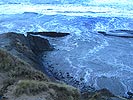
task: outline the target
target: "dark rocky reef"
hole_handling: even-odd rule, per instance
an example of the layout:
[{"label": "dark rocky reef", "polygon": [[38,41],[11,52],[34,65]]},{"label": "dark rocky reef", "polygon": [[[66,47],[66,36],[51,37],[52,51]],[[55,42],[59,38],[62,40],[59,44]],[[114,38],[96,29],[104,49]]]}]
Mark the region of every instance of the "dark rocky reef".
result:
[{"label": "dark rocky reef", "polygon": [[113,30],[109,32],[116,32],[114,33],[119,32],[125,32],[129,34],[133,34],[133,30]]},{"label": "dark rocky reef", "polygon": [[98,33],[103,34],[105,36],[111,36],[125,38],[133,38],[133,30],[112,30],[107,32],[103,31],[98,31]]},{"label": "dark rocky reef", "polygon": [[27,35],[31,34],[34,35],[39,35],[51,37],[63,37],[69,35],[70,35],[70,33],[66,33],[54,32],[27,32]]}]

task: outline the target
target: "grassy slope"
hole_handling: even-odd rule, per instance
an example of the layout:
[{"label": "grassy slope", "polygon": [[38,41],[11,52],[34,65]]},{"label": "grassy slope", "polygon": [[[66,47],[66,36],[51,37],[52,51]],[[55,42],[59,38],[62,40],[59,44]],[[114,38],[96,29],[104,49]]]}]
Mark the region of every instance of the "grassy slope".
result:
[{"label": "grassy slope", "polygon": [[[49,100],[62,100],[63,97],[64,99],[65,100],[79,100],[79,94],[78,90],[70,86],[68,86],[64,84],[62,84],[50,82],[47,76],[41,72],[37,70],[36,70],[31,66],[27,63],[23,61],[23,60],[16,57],[12,55],[1,49],[0,50],[0,73],[6,74],[6,78],[3,82],[3,86],[0,91],[0,93],[4,95],[4,94],[8,94],[7,97],[11,99],[9,100],[16,98],[16,97],[20,99],[18,100],[21,100],[23,93],[24,94],[31,96],[38,95],[41,93],[45,93],[41,95],[45,95],[47,96],[43,96]],[[9,87],[10,87],[12,86],[12,88],[10,88],[10,91],[9,91]],[[21,98],[19,98],[20,96]],[[11,97],[13,98],[10,98]]]}]

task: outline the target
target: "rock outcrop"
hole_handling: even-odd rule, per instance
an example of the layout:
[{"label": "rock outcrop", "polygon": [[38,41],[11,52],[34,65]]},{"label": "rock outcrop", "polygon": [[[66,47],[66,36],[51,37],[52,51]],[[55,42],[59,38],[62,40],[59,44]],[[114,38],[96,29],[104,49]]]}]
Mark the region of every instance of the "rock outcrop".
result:
[{"label": "rock outcrop", "polygon": [[22,34],[17,34],[13,32],[8,32],[10,33],[5,33],[0,35],[0,48],[2,48],[6,50],[12,54],[18,57],[28,63],[35,68],[38,68],[36,69],[40,68],[42,71],[41,67],[37,67],[42,65],[40,65],[41,63],[39,61],[40,57],[39,59],[39,54],[40,54],[45,51],[47,50],[48,51],[53,49],[48,40],[46,39],[44,39],[40,37],[29,35],[27,37]]},{"label": "rock outcrop", "polygon": [[37,36],[35,36],[31,34],[27,34],[27,39],[29,40],[29,44],[31,49],[35,54],[39,54],[45,51],[49,51],[54,49],[53,48],[50,44],[48,40]]},{"label": "rock outcrop", "polygon": [[133,38],[133,30],[112,30],[107,32],[103,31],[98,31],[98,33],[103,34],[105,36],[111,36],[125,38]]},{"label": "rock outcrop", "polygon": [[35,35],[39,35],[51,37],[63,37],[71,34],[67,33],[63,33],[57,32],[27,32],[28,36],[30,34]]}]

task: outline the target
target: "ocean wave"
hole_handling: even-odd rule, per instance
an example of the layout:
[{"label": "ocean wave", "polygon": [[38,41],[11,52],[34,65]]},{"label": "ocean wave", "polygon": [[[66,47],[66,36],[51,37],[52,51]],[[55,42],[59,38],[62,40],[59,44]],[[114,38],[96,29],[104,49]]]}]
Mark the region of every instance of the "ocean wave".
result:
[{"label": "ocean wave", "polygon": [[20,14],[26,12],[31,12],[47,15],[56,15],[58,14],[70,16],[88,16],[99,17],[97,16],[106,17],[124,17],[133,18],[133,14],[132,10],[127,9],[127,11],[125,7],[124,11],[122,7],[121,9],[117,8],[108,6],[90,6],[92,5],[88,6],[78,5],[68,4],[60,5],[52,4],[54,5],[48,4],[35,4],[37,5],[31,4],[3,4],[5,5],[0,5],[0,14]]}]

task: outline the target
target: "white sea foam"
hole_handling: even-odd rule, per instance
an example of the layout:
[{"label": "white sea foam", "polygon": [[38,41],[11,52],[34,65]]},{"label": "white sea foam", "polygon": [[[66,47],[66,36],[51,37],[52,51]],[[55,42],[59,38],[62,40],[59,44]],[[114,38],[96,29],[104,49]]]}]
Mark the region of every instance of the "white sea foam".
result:
[{"label": "white sea foam", "polygon": [[133,13],[132,10],[126,9],[127,8],[122,9],[124,8],[119,9],[114,7],[115,8],[108,6],[89,6],[75,5],[71,4],[59,5],[41,4],[35,4],[37,5],[29,4],[3,4],[5,5],[0,5],[0,14],[18,14],[26,12],[34,12],[46,15],[54,15],[58,14],[70,16],[91,16],[95,17],[99,16],[108,17],[114,16],[112,17],[131,17],[131,18],[133,17]]}]

